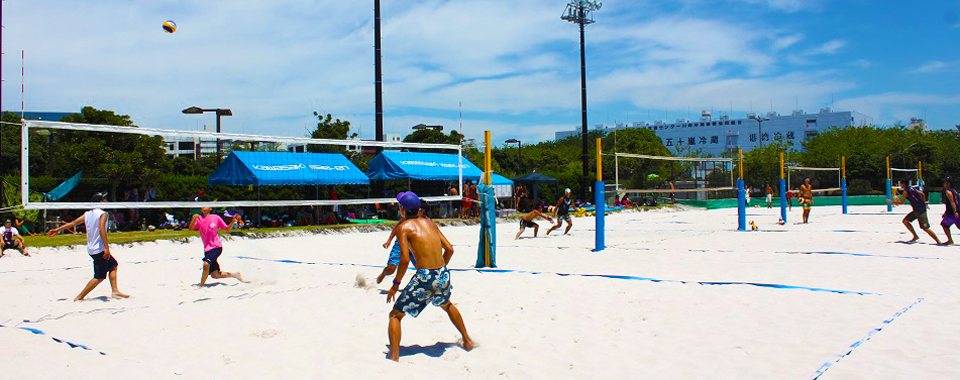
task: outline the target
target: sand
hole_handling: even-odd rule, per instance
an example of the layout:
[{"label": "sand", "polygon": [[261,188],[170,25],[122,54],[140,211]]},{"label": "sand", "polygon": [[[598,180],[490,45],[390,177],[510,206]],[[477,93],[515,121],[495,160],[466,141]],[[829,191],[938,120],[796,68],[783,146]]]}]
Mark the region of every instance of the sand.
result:
[{"label": "sand", "polygon": [[[386,361],[387,285],[371,286],[388,254],[380,245],[389,232],[227,240],[220,262],[225,271],[240,270],[252,283],[212,280],[219,285],[199,290],[201,242],[162,242],[113,247],[120,263],[120,289],[133,296],[126,300],[109,300],[109,284],[103,283],[86,302],[70,302],[93,273],[84,248],[34,249],[32,259],[10,254],[0,259],[0,342],[0,367],[6,379],[70,378],[243,379],[297,378],[335,379],[401,375],[405,378],[510,378],[803,379],[859,379],[960,378],[960,299],[955,290],[960,284],[960,246],[940,247],[929,244],[900,244],[908,237],[899,220],[909,209],[900,206],[889,215],[883,207],[856,207],[845,217],[838,207],[814,208],[811,225],[796,225],[800,210],[792,211],[788,225],[777,226],[778,209],[749,209],[759,232],[735,232],[735,210],[629,212],[608,216],[607,250],[593,253],[594,231],[592,218],[578,218],[570,236],[514,240],[517,222],[498,224],[500,269],[526,271],[497,273],[471,271],[476,258],[478,226],[444,228],[457,250],[453,260],[453,297],[479,347],[470,353],[460,348],[456,331],[440,308],[430,307],[418,318],[404,318],[401,363]],[[742,284],[708,285],[703,282],[775,284],[824,289],[820,291]],[[670,281],[594,277],[580,275],[623,275]],[[38,335],[16,327],[38,329],[47,335]],[[90,348],[73,348],[52,338]],[[942,206],[934,206],[931,215],[942,213]]]}]

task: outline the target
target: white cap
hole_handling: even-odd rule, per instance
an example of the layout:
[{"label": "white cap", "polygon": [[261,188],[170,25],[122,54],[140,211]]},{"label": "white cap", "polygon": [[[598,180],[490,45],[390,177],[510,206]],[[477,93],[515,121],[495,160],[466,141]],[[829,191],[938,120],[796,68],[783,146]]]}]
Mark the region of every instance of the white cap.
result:
[{"label": "white cap", "polygon": [[571,189],[570,188],[566,188],[565,191],[566,193],[570,193],[571,191]]}]

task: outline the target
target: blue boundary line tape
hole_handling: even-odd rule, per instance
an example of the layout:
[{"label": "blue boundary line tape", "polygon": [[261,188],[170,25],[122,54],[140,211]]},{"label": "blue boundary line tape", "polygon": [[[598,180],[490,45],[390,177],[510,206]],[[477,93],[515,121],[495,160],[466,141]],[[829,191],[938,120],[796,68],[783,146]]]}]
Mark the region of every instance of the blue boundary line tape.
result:
[{"label": "blue boundary line tape", "polygon": [[917,300],[896,313],[888,319],[884,320],[880,326],[873,329],[863,338],[849,346],[849,348],[845,353],[838,355],[835,360],[824,363],[814,374],[811,380],[817,380],[828,370],[834,365],[844,358],[850,355],[854,350],[862,345],[878,333],[886,326],[892,323],[897,318],[901,316],[925,299],[919,297]]},{"label": "blue boundary line tape", "polygon": [[85,345],[74,343],[64,340],[48,335],[43,331],[35,328],[19,327],[8,326],[0,325],[0,327],[8,328],[17,329],[25,331],[32,333],[36,335],[42,335],[50,337],[54,341],[58,343],[66,344],[71,348],[79,348],[84,350],[97,352],[102,355],[107,355],[106,353],[98,351],[93,350]]},{"label": "blue boundary line tape", "polygon": [[[744,282],[706,281],[693,281],[660,279],[636,276],[626,275],[583,274],[518,270],[486,269],[469,268],[471,269],[449,269],[450,271],[459,272],[502,273],[518,273],[523,274],[568,276],[645,281],[660,283],[674,283],[708,285],[739,285],[781,289],[805,290],[819,292],[826,292],[840,294],[873,295],[882,295],[879,293],[865,292],[812,287],[766,283]],[[243,256],[233,256],[240,259],[276,262],[280,263],[310,265],[348,266],[378,268],[383,268],[377,265],[344,263],[324,263],[306,262],[291,260],[282,260],[266,259]]]},{"label": "blue boundary line tape", "polygon": [[817,255],[846,255],[862,257],[869,257],[892,258],[906,259],[923,260],[940,260],[943,258],[931,257],[907,256],[874,255],[872,254],[855,253],[839,252],[828,251],[816,252],[787,252],[779,252],[777,253],[794,254]]}]

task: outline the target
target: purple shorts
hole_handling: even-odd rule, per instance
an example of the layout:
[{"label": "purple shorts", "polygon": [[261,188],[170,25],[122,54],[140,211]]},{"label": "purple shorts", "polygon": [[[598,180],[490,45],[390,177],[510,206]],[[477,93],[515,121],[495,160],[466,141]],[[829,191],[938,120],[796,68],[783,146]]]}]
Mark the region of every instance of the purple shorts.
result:
[{"label": "purple shorts", "polygon": [[959,229],[960,227],[960,217],[958,217],[954,215],[944,215],[941,224],[941,226],[946,227],[954,226],[955,224]]}]

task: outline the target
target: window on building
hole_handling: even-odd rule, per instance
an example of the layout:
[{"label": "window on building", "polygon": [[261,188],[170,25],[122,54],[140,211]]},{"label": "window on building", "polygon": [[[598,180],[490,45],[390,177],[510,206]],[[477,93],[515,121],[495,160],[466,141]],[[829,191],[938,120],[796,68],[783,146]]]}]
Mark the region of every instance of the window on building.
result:
[{"label": "window on building", "polygon": [[738,145],[738,140],[739,136],[737,135],[728,135],[726,139],[727,145],[729,147],[739,146]]},{"label": "window on building", "polygon": [[178,143],[178,150],[193,150],[195,147],[194,142],[190,141],[182,141]]},{"label": "window on building", "polygon": [[817,131],[806,131],[805,134],[805,139],[809,140],[810,139],[815,137],[819,134],[818,133]]}]

